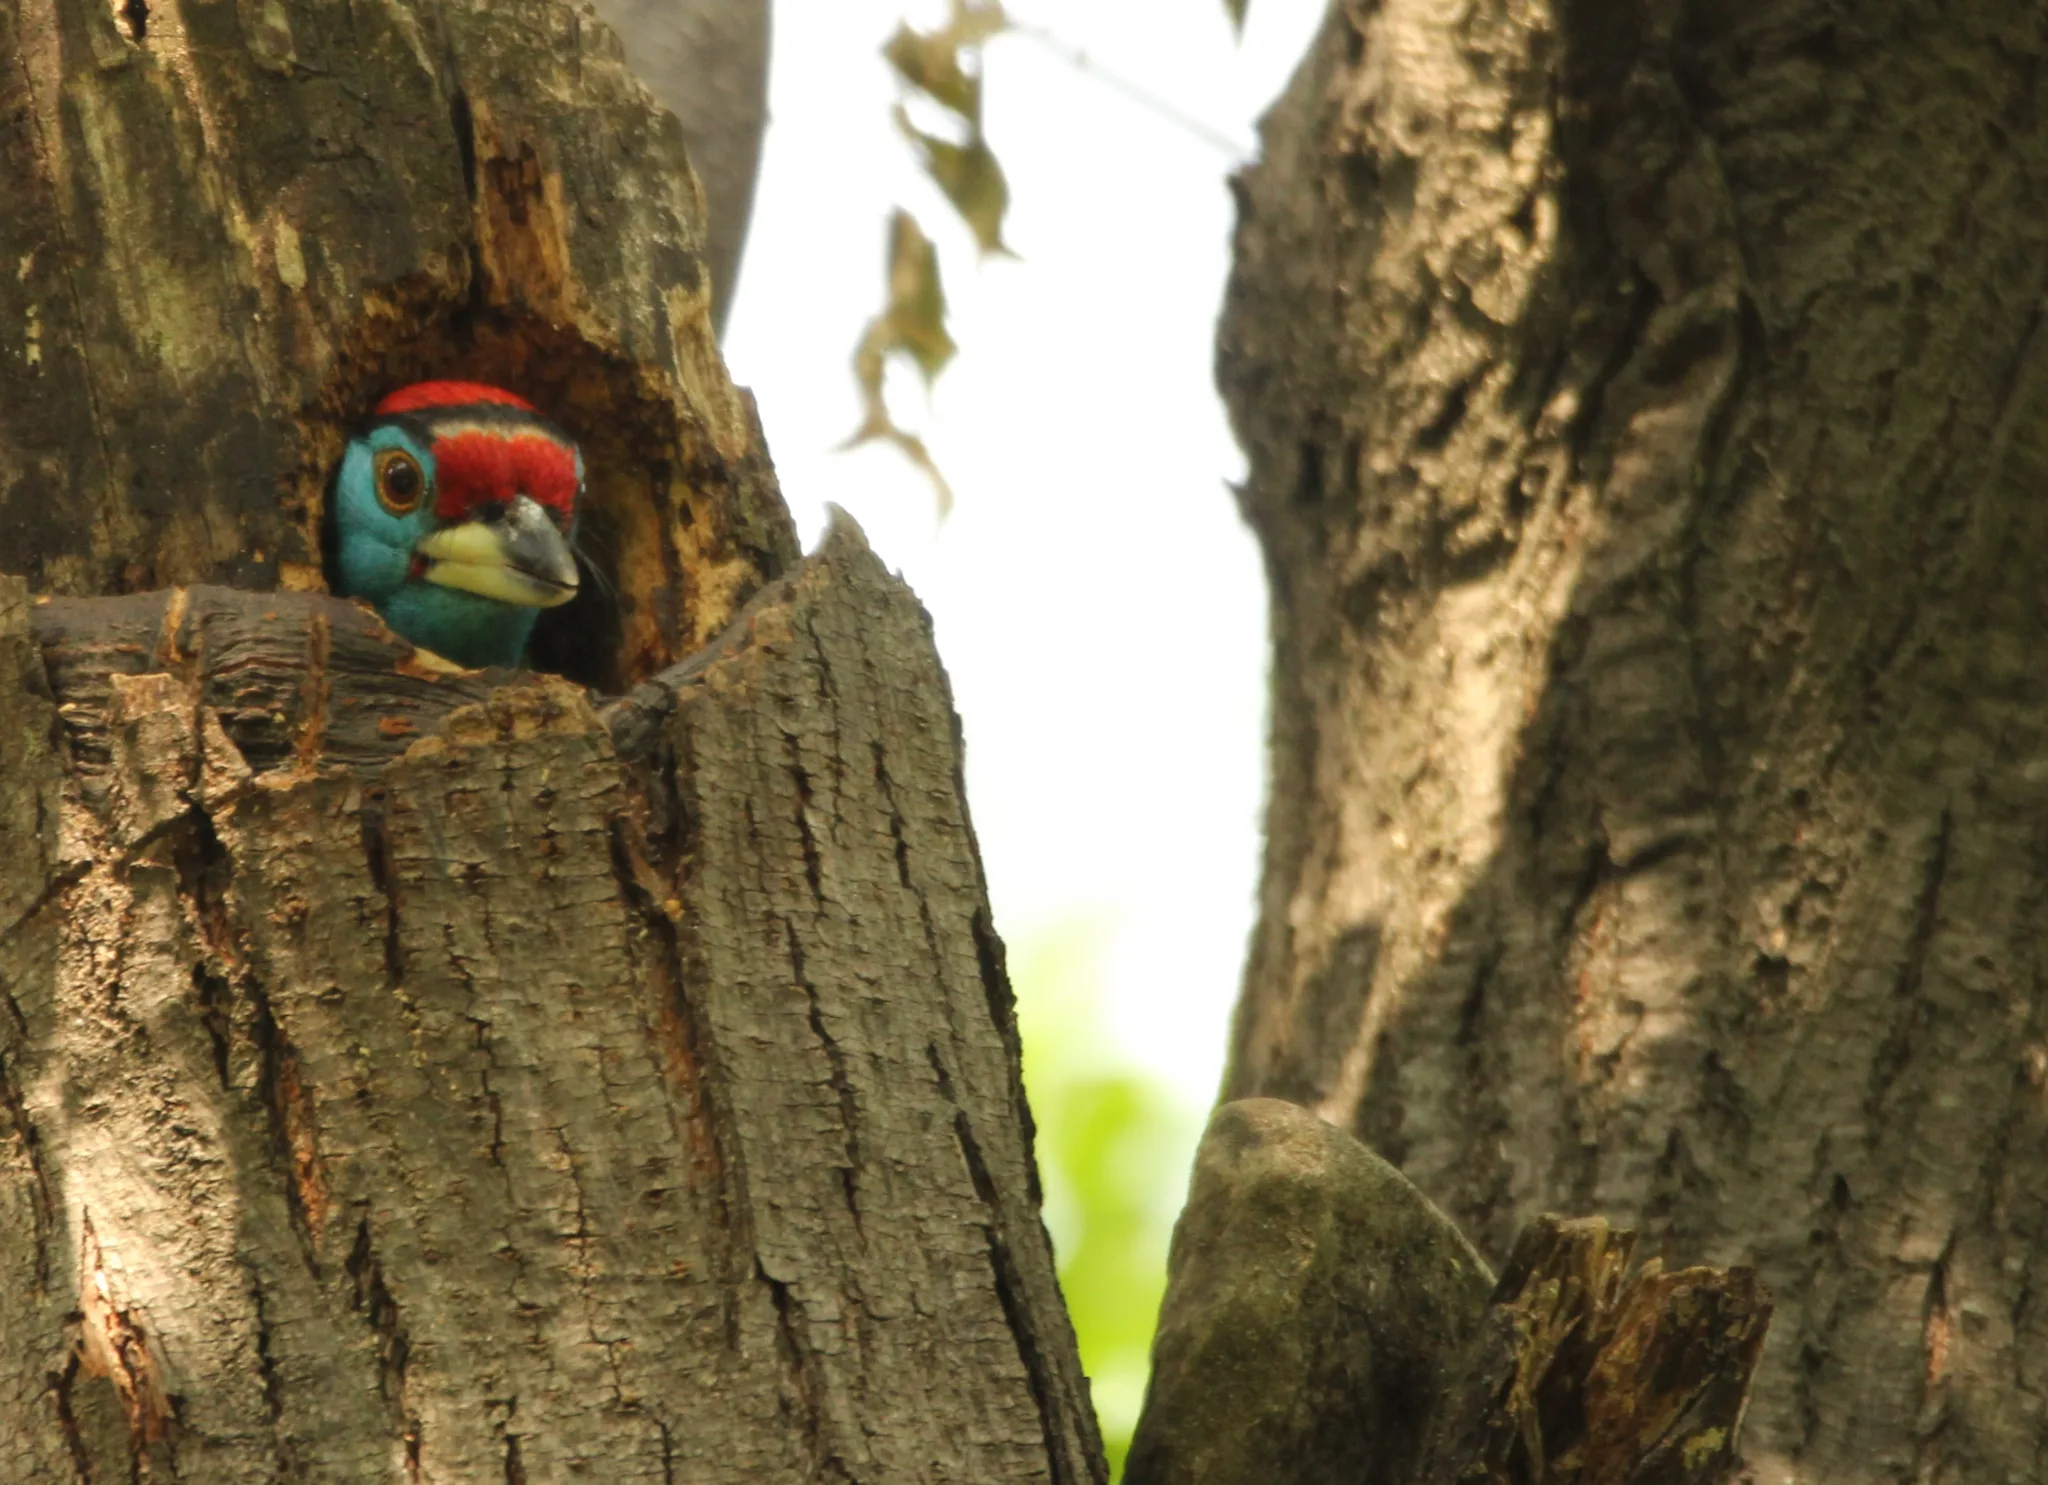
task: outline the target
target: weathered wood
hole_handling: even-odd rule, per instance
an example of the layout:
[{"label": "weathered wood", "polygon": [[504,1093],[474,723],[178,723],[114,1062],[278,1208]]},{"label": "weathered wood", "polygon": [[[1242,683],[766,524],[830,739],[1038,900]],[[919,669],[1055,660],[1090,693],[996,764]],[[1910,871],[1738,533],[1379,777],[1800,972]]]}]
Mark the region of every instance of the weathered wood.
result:
[{"label": "weathered wood", "polygon": [[456,706],[482,701],[511,671],[463,671],[420,651],[392,632],[365,605],[314,594],[264,594],[201,586],[112,599],[43,599],[30,608],[31,628],[61,708],[73,771],[88,788],[103,785],[114,765],[114,713],[126,684],[146,675],[175,675],[258,775],[285,767],[366,766],[390,760],[437,727]]},{"label": "weathered wood", "polygon": [[742,260],[767,121],[771,16],[770,0],[594,0],[598,14],[620,34],[630,66],[659,102],[677,117],[705,197],[704,261],[711,280],[711,321],[722,335]]},{"label": "weathered wood", "polygon": [[[0,972],[0,1194],[0,1350],[14,1357],[63,1358],[71,1345],[66,1315],[79,1302],[75,1296],[53,1297],[51,1262],[62,1220],[46,1159],[27,1108],[22,1045],[27,1026],[19,980],[27,974],[48,974],[48,939],[25,939],[20,926],[49,907],[50,896],[66,865],[67,845],[61,833],[64,768],[57,710],[30,630],[27,586],[18,578],[0,575],[0,938],[7,968]],[[74,1459],[62,1429],[24,1424],[53,1412],[47,1373],[39,1367],[0,1362],[0,1438],[7,1439],[9,1465],[21,1479],[65,1480]],[[94,1427],[100,1419],[72,1411],[70,1428]]]},{"label": "weathered wood", "polygon": [[619,1480],[1100,1480],[1100,1449],[1038,1211],[1011,1004],[960,788],[956,729],[923,611],[844,525],[802,569],[762,594],[723,640],[604,713],[553,677],[427,672],[361,608],[316,596],[207,591],[29,605],[1,588],[0,951],[0,1437],[44,1479],[125,1479],[131,1468],[209,1482],[573,1479],[595,1469]]},{"label": "weathered wood", "polygon": [[1770,1307],[1751,1270],[1694,1267],[1667,1274],[1657,1259],[1632,1270],[1637,1234],[1594,1219],[1571,1222],[1545,1215],[1523,1231],[1434,1415],[1415,1485],[1510,1485],[1722,1485],[1739,1468],[1739,1432],[1752,1377],[1769,1327]]},{"label": "weathered wood", "polygon": [[0,486],[0,569],[26,574],[34,590],[87,596],[213,582],[248,589],[319,589],[325,484],[349,429],[384,390],[423,376],[473,376],[523,390],[583,443],[590,483],[579,539],[601,578],[536,635],[539,664],[618,690],[702,645],[757,586],[793,561],[795,545],[749,401],[733,387],[717,354],[702,254],[703,207],[676,125],[625,69],[616,37],[582,9],[548,0],[478,4],[404,0],[137,0],[125,6],[69,0],[0,0]]},{"label": "weathered wood", "polygon": [[1386,1153],[1497,1261],[1541,1211],[1599,1212],[1644,1232],[1651,1251],[1754,1266],[1780,1305],[1744,1445],[1757,1482],[2036,1479],[2048,1430],[2032,1379],[2048,1368],[2039,1256],[2048,1249],[2048,968],[2040,907],[2048,897],[2048,611],[2032,554],[2048,550],[2048,213],[2047,10],[1999,3],[1604,0],[1345,0],[1265,128],[1263,160],[1243,178],[1235,276],[1219,332],[1219,375],[1250,458],[1242,505],[1267,550],[1276,632],[1268,862],[1227,1090],[1300,1100]]}]

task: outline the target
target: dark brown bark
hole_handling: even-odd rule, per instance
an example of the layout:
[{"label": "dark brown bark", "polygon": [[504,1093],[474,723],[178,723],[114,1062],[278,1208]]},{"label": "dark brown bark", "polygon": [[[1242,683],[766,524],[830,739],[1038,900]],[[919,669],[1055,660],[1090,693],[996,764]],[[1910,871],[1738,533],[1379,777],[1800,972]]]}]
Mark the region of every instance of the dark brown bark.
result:
[{"label": "dark brown bark", "polygon": [[[550,0],[463,3],[0,0],[0,889],[0,1482],[239,1481],[1099,1481],[1102,1455],[1042,1226],[1008,985],[961,790],[958,733],[924,613],[846,526],[801,564],[750,407],[717,358],[700,255],[703,215],[677,127],[627,74],[608,30]],[[423,375],[481,376],[526,391],[583,442],[598,581],[536,641],[547,675],[453,672],[319,589],[323,481],[350,424],[382,390]]]},{"label": "dark brown bark", "polygon": [[2048,550],[2048,344],[2038,332],[2048,265],[2048,113],[2040,107],[2048,14],[2033,6],[1754,0],[1728,5],[1343,0],[1265,131],[1265,160],[1242,181],[1237,268],[1219,337],[1219,372],[1252,465],[1242,504],[1267,550],[1276,634],[1272,798],[1262,903],[1228,1087],[1305,1102],[1389,1155],[1496,1257],[1540,1210],[1608,1214],[1668,1256],[1755,1265],[1779,1303],[1745,1437],[1755,1480],[2033,1480],[2048,1442],[2048,1334],[2033,1272],[2048,1242],[2044,907],[2048,900],[2048,604],[2031,555]]}]

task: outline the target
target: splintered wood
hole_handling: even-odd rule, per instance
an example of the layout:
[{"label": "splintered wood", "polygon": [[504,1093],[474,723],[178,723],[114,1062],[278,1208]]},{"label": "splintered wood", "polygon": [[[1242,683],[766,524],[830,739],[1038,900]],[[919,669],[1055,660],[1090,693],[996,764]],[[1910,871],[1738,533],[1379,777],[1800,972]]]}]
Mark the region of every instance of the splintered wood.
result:
[{"label": "splintered wood", "polygon": [[1443,1396],[1418,1485],[1715,1485],[1732,1478],[1749,1386],[1768,1329],[1771,1307],[1752,1271],[1700,1266],[1667,1273],[1655,1258],[1631,1271],[1637,1235],[1594,1219],[1570,1221],[1546,1215],[1526,1228],[1498,1282],[1478,1338],[1467,1349],[1461,1372]]}]

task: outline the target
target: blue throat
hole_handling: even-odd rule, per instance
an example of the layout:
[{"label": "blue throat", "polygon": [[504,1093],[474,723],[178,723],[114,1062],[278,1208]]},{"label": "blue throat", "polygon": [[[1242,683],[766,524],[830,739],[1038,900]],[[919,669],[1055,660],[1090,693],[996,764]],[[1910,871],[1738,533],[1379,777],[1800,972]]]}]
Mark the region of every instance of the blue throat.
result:
[{"label": "blue throat", "polygon": [[414,643],[468,668],[520,666],[539,612],[418,580],[408,580],[377,607],[388,626]]}]

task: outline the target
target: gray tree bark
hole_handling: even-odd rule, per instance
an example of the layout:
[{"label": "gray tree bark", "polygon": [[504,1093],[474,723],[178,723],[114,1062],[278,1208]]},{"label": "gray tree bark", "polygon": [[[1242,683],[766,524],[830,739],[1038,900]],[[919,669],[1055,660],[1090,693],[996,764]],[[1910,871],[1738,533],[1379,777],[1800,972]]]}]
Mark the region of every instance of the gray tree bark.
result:
[{"label": "gray tree bark", "polygon": [[771,20],[769,0],[597,0],[597,12],[620,36],[633,71],[680,122],[692,164],[703,187],[706,209],[704,257],[711,278],[713,326],[723,333],[740,270],[767,123]]},{"label": "gray tree bark", "polygon": [[1750,0],[1715,6],[1585,0],[1341,0],[1265,130],[1264,160],[1241,180],[1236,270],[1219,335],[1219,375],[1252,466],[1242,502],[1267,551],[1276,635],[1268,851],[1227,1092],[1303,1102],[1388,1154],[1498,1262],[1521,1224],[1545,1209],[1610,1215],[1672,1260],[1754,1264],[1778,1303],[1745,1435],[1755,1481],[2035,1480],[2048,1439],[2048,1332],[2035,1273],[2048,1246],[2048,971],[2041,932],[2048,893],[2048,607],[2030,555],[2048,550],[2048,341],[2039,333],[2048,271],[2048,114],[2040,105],[2048,16],[2036,6]]},{"label": "gray tree bark", "polygon": [[[716,356],[700,254],[702,214],[676,126],[627,75],[608,31],[550,1],[100,5],[0,0],[0,572],[0,809],[0,1481],[353,1481],[1100,1480],[1101,1452],[1039,1213],[1010,996],[961,789],[957,729],[924,614],[845,525],[800,563],[750,408]],[[593,556],[616,602],[564,608],[545,647],[569,677],[448,671],[318,588],[323,481],[349,425],[381,390],[422,375],[474,375],[523,389],[581,438],[591,472]]]}]

